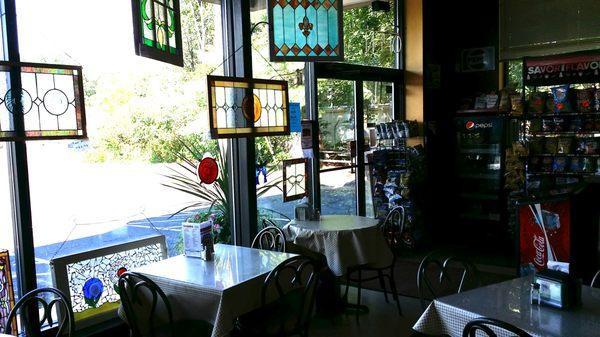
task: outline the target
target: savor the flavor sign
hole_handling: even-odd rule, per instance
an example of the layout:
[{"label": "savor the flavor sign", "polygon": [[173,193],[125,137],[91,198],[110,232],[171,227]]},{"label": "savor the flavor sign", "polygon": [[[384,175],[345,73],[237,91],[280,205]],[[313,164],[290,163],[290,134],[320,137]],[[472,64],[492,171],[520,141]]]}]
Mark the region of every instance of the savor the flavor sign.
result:
[{"label": "savor the flavor sign", "polygon": [[524,60],[524,76],[526,85],[548,85],[564,83],[574,83],[597,82],[600,80],[600,54],[594,55],[566,55],[543,58],[530,58]]}]

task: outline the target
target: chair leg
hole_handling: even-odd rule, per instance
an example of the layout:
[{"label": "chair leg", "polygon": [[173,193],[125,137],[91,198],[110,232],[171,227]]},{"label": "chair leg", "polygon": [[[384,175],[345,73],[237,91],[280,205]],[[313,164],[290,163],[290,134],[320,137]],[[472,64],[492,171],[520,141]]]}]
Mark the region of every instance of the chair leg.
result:
[{"label": "chair leg", "polygon": [[399,298],[396,286],[394,274],[394,268],[393,265],[390,269],[390,279],[389,277],[390,285],[393,297],[396,302],[399,314],[400,315],[402,316],[402,312],[399,300]]},{"label": "chair leg", "polygon": [[344,298],[347,302],[348,297],[348,293],[349,289],[350,277],[352,272],[349,268],[347,271],[346,278],[346,284],[344,296]]},{"label": "chair leg", "polygon": [[358,321],[360,310],[361,301],[362,283],[362,271],[360,268],[358,271],[358,281],[357,302],[356,317],[357,321]]},{"label": "chair leg", "polygon": [[382,270],[378,270],[378,277],[380,285],[381,286],[383,290],[386,303],[389,303],[386,286],[385,283],[384,276]]}]

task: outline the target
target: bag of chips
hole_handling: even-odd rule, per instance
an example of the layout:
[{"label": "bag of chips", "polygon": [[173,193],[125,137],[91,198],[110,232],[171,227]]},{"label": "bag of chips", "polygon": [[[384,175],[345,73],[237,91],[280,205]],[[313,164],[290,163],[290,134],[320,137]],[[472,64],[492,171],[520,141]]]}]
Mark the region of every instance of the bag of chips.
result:
[{"label": "bag of chips", "polygon": [[543,172],[551,172],[553,168],[554,158],[552,157],[544,157],[542,161],[541,170]]},{"label": "bag of chips", "polygon": [[577,107],[579,112],[586,113],[592,111],[594,103],[594,94],[596,90],[593,88],[589,88],[576,91],[577,103]]},{"label": "bag of chips", "polygon": [[522,95],[518,94],[512,94],[514,95],[510,95],[511,109],[511,114],[514,115],[522,115],[523,113],[523,99]]},{"label": "bag of chips", "polygon": [[556,172],[564,172],[567,165],[567,158],[565,157],[556,157],[554,160],[553,167],[553,171]]},{"label": "bag of chips", "polygon": [[570,171],[575,172],[580,172],[582,169],[582,160],[581,162],[580,158],[574,157],[572,159],[571,157],[570,167]]},{"label": "bag of chips", "polygon": [[529,96],[528,109],[529,113],[536,115],[542,114],[544,111],[546,103],[546,100],[547,94],[543,92],[532,92]]},{"label": "bag of chips", "polygon": [[594,109],[596,112],[600,112],[600,88],[596,88],[594,92]]},{"label": "bag of chips", "polygon": [[549,154],[556,154],[557,152],[557,146],[558,148],[557,139],[555,138],[548,138],[545,143],[545,152]]},{"label": "bag of chips", "polygon": [[505,88],[500,91],[499,110],[502,111],[510,111],[510,106],[509,93],[508,89]]},{"label": "bag of chips", "polygon": [[555,113],[554,112],[554,98],[551,96],[553,95],[547,95],[546,102],[546,110],[545,108],[546,113],[551,114]]},{"label": "bag of chips", "polygon": [[571,153],[572,139],[573,138],[560,138],[558,141],[557,149],[557,153],[562,154],[567,154]]},{"label": "bag of chips", "polygon": [[569,98],[569,89],[570,87],[567,83],[566,85],[562,85],[551,89],[554,101],[554,113],[564,113],[573,112],[573,110]]}]

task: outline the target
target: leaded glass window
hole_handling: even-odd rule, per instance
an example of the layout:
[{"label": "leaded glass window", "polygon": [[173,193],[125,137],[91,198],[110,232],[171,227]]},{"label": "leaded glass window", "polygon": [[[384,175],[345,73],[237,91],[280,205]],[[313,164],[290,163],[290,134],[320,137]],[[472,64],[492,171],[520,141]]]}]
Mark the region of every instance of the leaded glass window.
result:
[{"label": "leaded glass window", "polygon": [[[14,294],[12,281],[11,268],[9,254],[8,250],[0,250],[0,333],[5,333],[8,325],[7,319],[10,312],[14,305]],[[12,331],[14,332],[16,328],[15,322],[12,322]]]},{"label": "leaded glass window", "polygon": [[342,14],[343,8],[342,0],[268,0],[268,6],[270,37],[270,51],[271,61],[324,61],[343,60],[343,18]]},{"label": "leaded glass window", "polygon": [[179,0],[132,0],[132,9],[133,13],[135,49],[137,55],[150,58],[179,66],[183,66],[183,61],[180,14]]},{"label": "leaded glass window", "polygon": [[208,97],[211,134],[212,138],[229,138],[268,135],[289,135],[288,85],[286,81],[281,81],[257,79],[246,79],[230,77],[208,76]]},{"label": "leaded glass window", "polygon": [[283,196],[284,202],[300,199],[307,195],[307,179],[308,175],[307,168],[307,160],[303,158],[299,158],[297,159],[283,160]]},{"label": "leaded glass window", "polygon": [[[0,61],[0,114],[0,140],[13,140],[21,137],[15,128],[14,114],[22,111],[24,123],[24,138],[29,140],[36,139],[53,139],[86,138],[86,130],[82,68],[78,66],[51,65],[30,63],[12,63],[4,61]],[[11,87],[9,78],[10,71],[15,68],[20,68],[21,76],[21,88]]]}]

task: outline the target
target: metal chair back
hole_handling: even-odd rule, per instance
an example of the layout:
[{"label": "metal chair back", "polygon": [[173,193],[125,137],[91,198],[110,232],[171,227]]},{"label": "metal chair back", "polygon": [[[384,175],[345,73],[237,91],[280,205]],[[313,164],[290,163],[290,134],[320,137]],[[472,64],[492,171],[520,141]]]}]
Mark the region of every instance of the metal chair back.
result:
[{"label": "metal chair back", "polygon": [[390,210],[382,224],[381,223],[380,228],[389,247],[394,253],[398,252],[401,246],[402,242],[402,236],[404,231],[406,214],[403,206],[397,206]]},{"label": "metal chair back", "polygon": [[118,284],[119,293],[123,309],[129,326],[131,331],[131,337],[155,336],[155,329],[159,324],[158,306],[162,304],[166,310],[168,321],[163,323],[173,324],[173,316],[170,303],[166,295],[159,286],[145,276],[134,272],[126,272],[119,277]]},{"label": "metal chair back", "polygon": [[596,272],[596,273],[592,279],[591,284],[590,282],[590,287],[595,288],[600,288],[600,270]]},{"label": "metal chair back", "polygon": [[[59,290],[54,288],[41,288],[29,292],[18,301],[7,317],[7,325],[5,333],[10,334],[14,333],[12,322],[19,316],[20,330],[18,335],[34,336],[38,334],[36,332],[43,327],[56,328],[57,332],[55,336],[73,336],[75,333],[75,320],[71,304],[66,295]],[[31,322],[34,318],[37,322]],[[55,320],[54,314],[57,316]]]},{"label": "metal chair back", "polygon": [[506,322],[495,319],[483,317],[470,321],[465,327],[462,336],[465,337],[477,337],[482,336],[482,333],[489,337],[498,337],[497,333],[491,328],[494,327],[498,330],[502,330],[510,333],[514,336],[523,337],[532,337],[530,334],[521,329]]},{"label": "metal chair back", "polygon": [[[426,292],[429,292],[433,299],[437,298],[441,295],[445,295],[453,293],[459,293],[463,291],[468,283],[476,287],[480,285],[479,273],[475,265],[463,257],[436,251],[426,256],[420,263],[417,274],[417,286],[421,305],[425,310],[427,296]],[[452,274],[458,272],[458,276]]]},{"label": "metal chair back", "polygon": [[[278,336],[306,333],[311,319],[314,305],[318,278],[319,274],[318,263],[309,257],[298,255],[284,261],[269,273],[262,287],[261,299],[261,303],[264,308],[273,299],[289,306],[295,306],[293,312],[297,313],[292,331],[285,331],[286,326],[290,326],[286,320],[286,315],[277,315],[281,320],[279,326]],[[300,302],[291,302],[292,294],[299,296]]]},{"label": "metal chair back", "polygon": [[[251,247],[254,248],[266,250],[282,252],[286,252],[286,239],[284,234],[282,230],[275,226],[269,226],[259,231],[252,243]],[[262,220],[265,221],[266,219]]]}]

